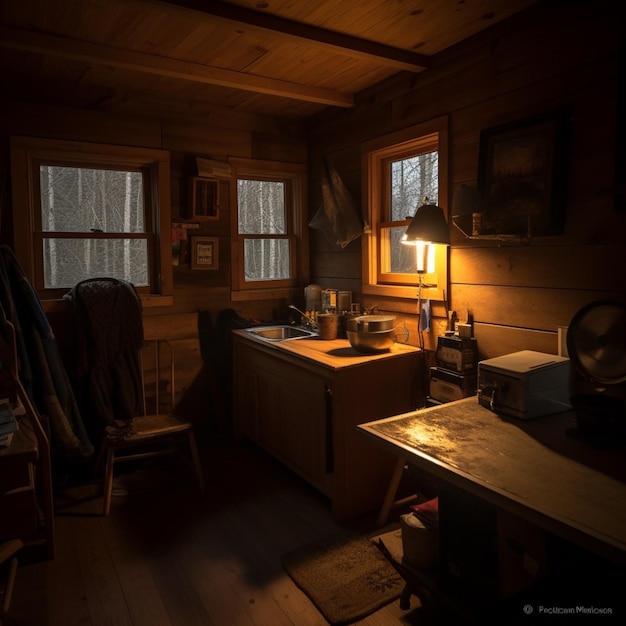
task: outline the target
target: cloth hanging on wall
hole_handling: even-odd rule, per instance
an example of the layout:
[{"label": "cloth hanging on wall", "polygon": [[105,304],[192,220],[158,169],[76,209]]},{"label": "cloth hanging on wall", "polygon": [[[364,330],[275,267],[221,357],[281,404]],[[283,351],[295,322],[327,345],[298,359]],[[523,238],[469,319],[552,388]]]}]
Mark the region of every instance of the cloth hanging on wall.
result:
[{"label": "cloth hanging on wall", "polygon": [[309,223],[309,227],[323,232],[332,244],[342,249],[363,234],[363,224],[355,203],[349,191],[336,170],[328,161],[326,157],[322,158],[322,204]]},{"label": "cloth hanging on wall", "polygon": [[18,361],[18,376],[31,401],[41,415],[45,415],[49,419],[51,452],[54,461],[70,463],[87,459],[93,455],[93,446],[87,434],[73,390],[59,352],[55,336],[38,297],[12,250],[3,244],[0,248],[0,305],[2,321],[9,320],[15,328],[15,338]]}]

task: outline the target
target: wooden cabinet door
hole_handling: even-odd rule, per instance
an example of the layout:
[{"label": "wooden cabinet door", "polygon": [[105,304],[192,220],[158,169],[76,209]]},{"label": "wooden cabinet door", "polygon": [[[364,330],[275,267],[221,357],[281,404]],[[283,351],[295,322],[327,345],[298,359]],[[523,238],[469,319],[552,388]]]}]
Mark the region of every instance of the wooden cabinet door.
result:
[{"label": "wooden cabinet door", "polygon": [[330,380],[315,372],[298,366],[291,360],[282,358],[238,341],[236,345],[235,374],[235,427],[237,432],[252,439],[322,492],[328,493],[327,459],[326,454],[327,438],[333,435],[327,425],[326,393],[330,385]]},{"label": "wooden cabinet door", "polygon": [[303,369],[298,368],[276,359],[259,373],[258,403],[259,427],[259,442],[266,448],[314,486],[326,493],[326,443],[325,389],[329,386],[324,379]]}]

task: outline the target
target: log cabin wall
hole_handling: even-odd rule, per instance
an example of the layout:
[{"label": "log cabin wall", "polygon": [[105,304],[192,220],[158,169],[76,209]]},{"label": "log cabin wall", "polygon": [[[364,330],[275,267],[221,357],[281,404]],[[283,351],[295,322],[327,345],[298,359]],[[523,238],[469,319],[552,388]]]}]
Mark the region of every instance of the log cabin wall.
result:
[{"label": "log cabin wall", "polygon": [[[298,123],[220,110],[213,110],[198,114],[181,112],[177,117],[164,117],[149,111],[144,116],[47,106],[41,103],[10,100],[6,96],[2,98],[3,114],[0,118],[0,134],[3,143],[2,168],[8,181],[9,161],[9,136],[16,135],[86,141],[170,150],[172,222],[195,222],[187,217],[189,206],[189,179],[197,173],[195,156],[221,160],[237,157],[304,163],[307,159],[304,127]],[[171,307],[144,307],[144,328],[146,336],[167,338],[171,341],[175,356],[178,398],[183,398],[189,392],[185,406],[189,411],[201,414],[207,411],[207,382],[203,373],[198,331],[198,311],[209,311],[215,324],[220,310],[233,307],[244,318],[271,319],[274,309],[280,302],[273,300],[256,300],[252,302],[230,302],[230,230],[229,181],[224,179],[220,181],[219,220],[196,222],[200,228],[189,232],[219,238],[219,269],[215,271],[190,270],[188,263],[174,266],[174,301]],[[71,369],[72,345],[72,330],[66,308],[60,305],[47,312],[65,359]],[[3,215],[2,242],[11,245],[11,223],[8,215]]]},{"label": "log cabin wall", "polygon": [[[195,155],[219,159],[246,157],[310,164],[309,209],[311,217],[321,203],[320,174],[322,156],[327,156],[358,201],[362,203],[361,144],[370,139],[446,114],[450,121],[450,199],[460,183],[476,184],[481,130],[564,106],[572,107],[573,133],[570,156],[564,236],[535,238],[528,246],[467,241],[453,228],[450,255],[449,305],[462,317],[467,309],[473,312],[481,359],[524,348],[556,352],[557,326],[566,326],[577,310],[587,302],[606,297],[626,298],[623,271],[626,259],[626,210],[615,207],[615,150],[621,146],[622,184],[624,180],[624,139],[617,141],[618,92],[620,50],[625,48],[620,8],[602,0],[595,3],[576,3],[572,9],[554,9],[546,2],[434,57],[432,67],[419,75],[403,73],[357,95],[357,106],[349,110],[329,110],[304,124],[216,108],[204,111],[184,110],[173,116],[170,107],[154,107],[139,114],[124,102],[94,104],[93,111],[45,105],[45,94],[17,94],[5,89],[2,96],[0,165],[8,172],[10,135],[59,138],[169,149],[172,167],[172,221],[182,220],[188,207],[187,179],[195,173]],[[220,237],[219,272],[193,271],[185,266],[174,267],[174,303],[171,307],[145,308],[146,333],[173,339],[182,392],[190,386],[202,367],[197,328],[197,312],[208,309],[214,318],[224,308],[233,307],[244,317],[270,318],[279,301],[230,302],[229,183],[221,182],[220,218],[217,222],[203,223],[197,233]],[[415,344],[415,303],[390,304],[381,299],[363,300],[361,293],[361,240],[354,241],[341,252],[331,246],[319,231],[311,231],[311,282],[352,291],[364,305],[391,308],[408,323]],[[64,312],[51,313],[51,321],[63,346],[72,340]],[[427,338],[430,348],[445,325],[441,303],[435,303],[436,325]],[[2,240],[9,243],[10,214],[3,216]]]},{"label": "log cabin wall", "polygon": [[[619,71],[623,89],[624,67],[619,67],[620,50],[624,49],[625,32],[620,17],[603,3],[574,3],[572,9],[554,9],[550,3],[537,6],[435,57],[431,68],[418,76],[399,75],[361,95],[355,109],[322,114],[309,122],[311,211],[319,205],[321,156],[327,157],[361,205],[361,143],[442,115],[449,115],[449,199],[460,184],[477,185],[480,135],[482,130],[570,106],[572,130],[563,236],[533,238],[528,245],[468,240],[453,226],[449,265],[449,303],[463,321],[467,310],[473,313],[480,358],[488,358],[525,348],[557,354],[557,326],[567,326],[576,312],[586,303],[603,298],[626,299],[626,210],[618,204],[615,174],[616,148],[620,144],[623,155],[624,135],[618,141],[616,133],[618,114],[624,116],[626,102],[617,103]],[[322,235],[312,233],[312,278],[324,286],[352,289],[360,300],[361,240],[356,241],[340,252],[327,243]],[[427,338],[427,346],[433,347],[439,330],[445,329],[445,311],[439,303],[433,313],[441,316]],[[396,303],[394,312],[415,331],[416,322],[410,307]],[[365,305],[386,307],[384,300],[367,298]],[[416,332],[409,341],[415,343]]]}]

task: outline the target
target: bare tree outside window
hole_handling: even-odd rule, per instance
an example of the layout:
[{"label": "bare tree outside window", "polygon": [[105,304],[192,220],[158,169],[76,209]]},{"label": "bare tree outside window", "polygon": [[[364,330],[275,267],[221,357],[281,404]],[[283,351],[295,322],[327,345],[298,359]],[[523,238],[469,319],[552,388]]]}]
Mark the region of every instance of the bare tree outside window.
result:
[{"label": "bare tree outside window", "polygon": [[123,237],[132,234],[142,234],[146,232],[145,214],[144,181],[142,172],[104,169],[96,169],[49,165],[41,165],[40,169],[41,225],[43,244],[44,284],[46,288],[71,287],[81,280],[98,276],[109,276],[127,280],[138,286],[149,285],[147,237]]},{"label": "bare tree outside window", "polygon": [[[418,207],[424,203],[424,197],[430,203],[437,203],[439,182],[438,171],[438,151],[432,151],[426,153],[395,161],[390,163],[390,197],[389,201],[390,213],[390,222],[400,222],[413,217]],[[393,226],[389,228],[390,251],[390,272],[395,273],[408,273],[415,272],[416,266],[415,249],[401,244],[400,240],[406,230],[406,224],[398,227]]]},{"label": "bare tree outside window", "polygon": [[246,281],[280,280],[290,278],[292,273],[285,198],[285,182],[277,181],[238,179],[237,184],[238,206],[238,233],[244,236],[244,273]]}]

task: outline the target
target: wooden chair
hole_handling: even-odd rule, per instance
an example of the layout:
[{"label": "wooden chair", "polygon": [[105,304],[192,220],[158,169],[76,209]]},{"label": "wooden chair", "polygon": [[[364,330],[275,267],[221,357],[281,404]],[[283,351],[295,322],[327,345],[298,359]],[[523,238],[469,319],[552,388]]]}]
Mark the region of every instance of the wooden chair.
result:
[{"label": "wooden chair", "polygon": [[7,565],[6,571],[0,583],[0,625],[1,625],[9,610],[15,580],[18,564],[17,553],[24,545],[22,541],[18,539],[13,539],[0,544],[0,566]]},{"label": "wooden chair", "polygon": [[[132,283],[112,277],[98,277],[81,281],[64,297],[72,302],[77,338],[77,385],[82,411],[92,437],[100,449],[95,469],[103,472],[103,515],[110,512],[114,465],[118,462],[145,458],[187,450],[186,460],[190,460],[201,491],[205,489],[192,422],[174,413],[177,403],[172,345],[165,339],[146,340],[144,334],[142,304],[139,294]],[[163,396],[169,396],[167,410],[163,410]],[[152,383],[154,394],[146,394],[146,387]],[[154,407],[148,406],[148,402],[154,395]]]},{"label": "wooden chair", "polygon": [[[143,459],[161,455],[180,454],[187,448],[200,492],[204,493],[204,479],[192,423],[178,416],[173,412],[176,402],[176,394],[174,360],[171,344],[167,340],[153,339],[145,341],[145,347],[140,352],[141,377],[143,389],[143,415],[137,416],[128,421],[120,421],[114,426],[107,426],[101,447],[98,466],[104,464],[103,483],[103,516],[108,515],[111,503],[113,482],[113,472],[115,463],[132,460]],[[148,411],[147,385],[154,389],[153,404],[153,412]],[[163,404],[169,404],[169,410],[161,413]],[[162,403],[163,395],[169,396],[169,403]],[[167,350],[167,360],[164,365],[163,350]],[[148,353],[152,356],[151,363],[147,364]],[[166,389],[164,394],[162,390],[164,381]],[[149,380],[153,374],[153,381]]]}]

